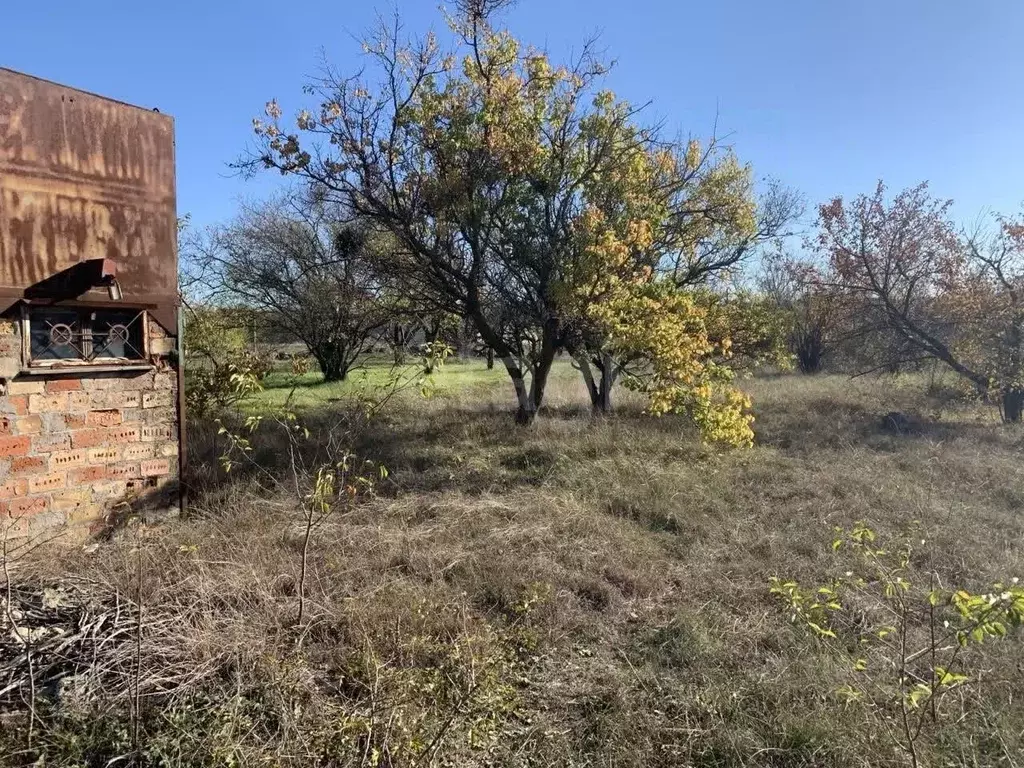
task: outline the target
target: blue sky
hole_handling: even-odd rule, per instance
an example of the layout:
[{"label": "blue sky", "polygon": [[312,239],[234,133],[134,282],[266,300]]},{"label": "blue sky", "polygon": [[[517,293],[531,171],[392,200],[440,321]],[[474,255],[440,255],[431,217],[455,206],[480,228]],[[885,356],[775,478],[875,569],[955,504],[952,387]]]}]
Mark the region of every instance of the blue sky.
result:
[{"label": "blue sky", "polygon": [[[879,177],[895,189],[929,179],[936,194],[955,199],[957,216],[971,221],[984,209],[1016,211],[1024,200],[1024,3],[1017,0],[706,0],[700,3],[665,0],[521,0],[506,22],[522,39],[548,48],[557,59],[594,32],[617,65],[609,80],[613,90],[635,102],[653,101],[650,114],[685,133],[707,135],[716,121],[742,160],[752,163],[758,176],[773,175],[802,191],[813,205],[835,195],[870,191]],[[268,175],[249,183],[233,176],[226,166],[247,146],[251,119],[269,98],[278,98],[287,111],[302,103],[301,85],[318,68],[322,50],[337,69],[353,72],[359,65],[357,38],[374,22],[375,4],[350,0],[128,2],[124,0],[46,0],[4,4],[0,65],[167,112],[176,117],[179,209],[200,225],[229,218],[242,198],[264,195],[281,181]],[[397,0],[408,29],[444,28],[434,0]],[[388,14],[394,3],[381,2],[376,9]]]}]

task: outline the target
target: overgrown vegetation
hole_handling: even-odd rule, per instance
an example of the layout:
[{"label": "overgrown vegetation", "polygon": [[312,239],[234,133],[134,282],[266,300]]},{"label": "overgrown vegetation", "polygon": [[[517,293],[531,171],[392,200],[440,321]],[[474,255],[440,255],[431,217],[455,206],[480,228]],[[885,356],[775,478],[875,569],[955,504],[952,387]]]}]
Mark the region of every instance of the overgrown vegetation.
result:
[{"label": "overgrown vegetation", "polygon": [[[151,529],[131,528],[93,552],[19,559],[12,570],[11,605],[31,639],[33,669],[80,667],[60,684],[19,685],[4,692],[3,753],[8,764],[105,765],[110,761],[154,765],[707,765],[902,766],[908,753],[887,731],[884,696],[836,696],[853,675],[866,692],[897,682],[876,652],[826,646],[779,608],[767,578],[829,586],[850,572],[875,583],[858,551],[831,548],[835,530],[866,521],[880,542],[915,542],[898,574],[918,590],[961,588],[979,596],[1023,573],[1021,436],[976,402],[929,398],[919,376],[885,380],[787,376],[754,378],[744,384],[756,407],[754,448],[722,454],[702,444],[685,420],[644,416],[642,397],[622,401],[617,419],[589,419],[589,398],[568,364],[555,365],[545,418],[528,431],[510,429],[499,378],[488,379],[481,361],[473,387],[446,385],[469,375],[457,362],[440,368],[430,400],[408,389],[370,421],[343,402],[299,412],[310,437],[291,441],[270,422],[252,437],[252,459],[224,474],[214,426],[192,424],[192,518]],[[938,729],[927,725],[914,747],[919,765],[1013,765],[1023,748],[1018,636],[1007,624],[1007,640],[970,644],[950,673],[970,675],[942,700]],[[298,622],[300,577],[309,500],[316,499],[316,467],[337,463],[341,450],[389,470],[354,502],[329,502],[333,512],[315,524],[306,551],[305,616]],[[876,608],[852,595],[841,600],[850,617],[835,634],[878,630]],[[920,432],[893,435],[878,418],[891,409],[920,417]],[[906,616],[912,637],[927,636],[927,599]],[[27,671],[27,658],[6,640],[4,670]],[[869,664],[854,673],[855,653]]]},{"label": "overgrown vegetation", "polygon": [[1024,478],[1024,302],[1024,223],[1000,216],[990,232],[963,232],[925,186],[826,202],[798,253],[791,230],[804,204],[779,182],[761,183],[718,138],[680,140],[604,87],[608,67],[589,44],[564,65],[500,27],[507,0],[458,0],[446,36],[406,37],[397,18],[363,43],[367,67],[350,77],[331,71],[304,89],[313,102],[288,119],[275,99],[254,123],[256,150],[239,164],[246,171],[278,170],[292,186],[226,224],[183,237],[190,516],[151,528],[130,508],[108,542],[58,556],[46,542],[4,543],[0,628],[0,764],[61,766],[1017,766],[1024,751],[1021,656]]}]

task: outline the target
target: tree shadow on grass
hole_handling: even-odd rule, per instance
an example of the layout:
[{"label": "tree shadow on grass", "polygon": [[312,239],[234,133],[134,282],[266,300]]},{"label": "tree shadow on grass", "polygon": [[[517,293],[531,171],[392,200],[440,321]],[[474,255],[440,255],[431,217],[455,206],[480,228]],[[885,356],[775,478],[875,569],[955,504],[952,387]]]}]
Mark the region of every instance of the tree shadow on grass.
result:
[{"label": "tree shadow on grass", "polygon": [[938,419],[928,413],[930,403],[924,400],[904,411],[886,410],[886,403],[844,400],[828,397],[816,397],[797,401],[780,408],[755,407],[756,420],[755,427],[757,444],[774,447],[790,454],[804,455],[826,450],[843,450],[854,444],[885,453],[898,452],[909,442],[947,442],[962,440],[997,446],[1013,436],[1012,430],[1001,429],[998,423],[954,418]]},{"label": "tree shadow on grass", "polygon": [[[249,441],[250,451],[231,450],[231,438],[209,419],[189,425],[189,470],[185,478],[193,499],[241,483],[293,488],[296,476],[307,483],[318,467],[335,464],[348,454],[351,462],[387,468],[387,480],[377,482],[378,493],[459,491],[470,495],[505,492],[518,487],[536,487],[548,481],[568,452],[579,462],[622,450],[614,431],[632,431],[633,440],[667,440],[672,444],[691,442],[692,428],[680,418],[648,418],[638,408],[625,407],[610,417],[593,417],[588,406],[568,405],[543,409],[536,423],[527,427],[515,426],[513,410],[488,404],[463,407],[453,403],[398,403],[368,421],[343,401],[303,411],[298,424],[310,433],[288,432],[288,426],[266,418],[254,434],[247,433],[240,417],[223,417],[225,428]],[[226,472],[221,458],[230,451],[232,467]]]}]

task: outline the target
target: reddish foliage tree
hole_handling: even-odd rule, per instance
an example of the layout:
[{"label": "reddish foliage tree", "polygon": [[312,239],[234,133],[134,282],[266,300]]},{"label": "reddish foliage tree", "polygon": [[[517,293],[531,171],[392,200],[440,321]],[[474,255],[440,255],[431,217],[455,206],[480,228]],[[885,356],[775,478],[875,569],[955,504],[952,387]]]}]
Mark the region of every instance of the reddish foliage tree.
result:
[{"label": "reddish foliage tree", "polygon": [[828,264],[821,281],[842,298],[856,324],[855,332],[887,341],[880,349],[879,369],[914,360],[936,358],[970,381],[981,394],[999,396],[1005,421],[1021,421],[1024,401],[1024,224],[1008,219],[998,219],[998,230],[990,236],[963,237],[948,215],[951,201],[932,198],[925,183],[908,189],[887,201],[885,187],[880,181],[873,194],[859,196],[848,204],[838,197],[819,208],[818,232],[812,243]]}]

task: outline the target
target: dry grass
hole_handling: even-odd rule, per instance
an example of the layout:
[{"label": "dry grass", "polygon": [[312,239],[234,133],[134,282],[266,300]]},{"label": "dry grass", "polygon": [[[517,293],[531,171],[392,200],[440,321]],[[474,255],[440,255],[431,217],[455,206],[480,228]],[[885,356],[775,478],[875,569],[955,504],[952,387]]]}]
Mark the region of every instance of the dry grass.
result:
[{"label": "dry grass", "polygon": [[[758,446],[749,451],[720,453],[699,445],[681,420],[648,420],[627,396],[612,420],[590,420],[577,382],[566,373],[556,378],[549,413],[529,430],[512,427],[504,388],[477,387],[427,401],[403,400],[354,434],[337,410],[307,415],[314,434],[301,461],[312,467],[347,440],[359,455],[387,465],[391,475],[372,500],[339,510],[315,530],[310,551],[309,621],[294,627],[302,525],[295,493],[243,468],[227,476],[212,470],[211,430],[196,428],[194,455],[207,458],[191,520],[121,534],[92,553],[21,561],[14,577],[26,590],[71,574],[96,609],[118,598],[135,618],[138,558],[142,561],[142,644],[122,643],[96,677],[102,693],[65,699],[57,710],[40,699],[32,749],[26,750],[24,707],[2,730],[15,765],[46,755],[46,765],[103,765],[117,756],[160,765],[354,765],[833,766],[902,765],[903,759],[865,710],[841,705],[830,693],[842,673],[769,599],[766,579],[777,574],[820,583],[848,565],[829,548],[833,526],[868,520],[883,536],[923,538],[913,569],[972,587],[1024,573],[1024,432],[995,425],[990,411],[923,397],[921,382],[784,376],[749,381],[757,407]],[[1019,765],[1024,747],[1024,681],[1018,643],[988,645],[975,661],[985,672],[958,726],[943,729],[926,744],[927,765]],[[920,415],[924,426],[914,435],[885,434],[879,416],[893,409]],[[257,444],[257,461],[288,479],[287,452],[269,436]]]}]

